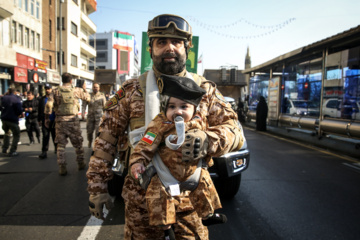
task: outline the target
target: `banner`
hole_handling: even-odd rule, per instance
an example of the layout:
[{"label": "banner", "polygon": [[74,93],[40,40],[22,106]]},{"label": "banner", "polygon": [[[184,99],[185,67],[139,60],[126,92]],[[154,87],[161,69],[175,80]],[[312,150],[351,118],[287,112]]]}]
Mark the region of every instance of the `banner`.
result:
[{"label": "banner", "polygon": [[[193,36],[192,41],[193,47],[189,49],[188,58],[186,62],[186,67],[187,71],[194,73],[197,73],[198,55],[199,37],[197,36]],[[148,42],[149,40],[146,32],[142,32],[142,41],[141,62],[141,74],[145,73],[143,72],[149,71],[152,67],[152,60],[150,56]]]}]

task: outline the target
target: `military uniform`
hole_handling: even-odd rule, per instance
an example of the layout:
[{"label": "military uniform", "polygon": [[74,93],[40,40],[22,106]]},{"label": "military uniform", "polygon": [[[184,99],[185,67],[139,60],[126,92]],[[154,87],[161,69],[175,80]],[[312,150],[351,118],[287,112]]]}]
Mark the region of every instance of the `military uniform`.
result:
[{"label": "military uniform", "polygon": [[95,93],[97,94],[91,93],[90,96],[90,101],[88,105],[87,126],[86,124],[87,132],[87,137],[89,142],[89,146],[90,148],[93,138],[93,134],[95,130],[95,136],[97,136],[101,117],[102,116],[104,107],[106,102],[105,95],[100,92]]},{"label": "military uniform", "polygon": [[[87,173],[89,193],[95,195],[102,193],[107,193],[107,181],[111,179],[113,175],[111,168],[116,150],[117,143],[125,143],[127,138],[126,132],[129,125],[131,130],[144,126],[144,120],[145,106],[143,93],[145,92],[146,78],[147,72],[136,79],[127,80],[116,94],[108,103],[100,124],[99,135],[96,139],[94,145],[94,153],[90,160],[89,167]],[[237,117],[231,107],[217,90],[214,84],[195,74],[192,75],[194,79],[206,92],[199,106],[201,116],[206,116],[203,120],[209,140],[208,152],[210,156],[219,156],[232,150],[237,149],[242,146],[241,131],[237,123]],[[125,179],[122,196],[125,202],[125,239],[164,239],[164,231],[156,227],[150,226],[145,197],[145,192],[134,178],[128,175]],[[189,199],[189,191],[186,191],[173,198],[176,214],[176,223],[172,225],[177,239],[208,239],[208,230],[202,223]],[[187,71],[184,71],[178,75],[185,76]],[[159,77],[159,73],[156,73],[156,77]],[[209,161],[210,166],[213,161]]]},{"label": "military uniform", "polygon": [[[136,146],[130,158],[129,166],[135,163],[141,163],[146,167],[152,160],[157,150],[162,161],[169,170],[172,176],[180,182],[186,181],[191,175],[195,173],[199,160],[187,162],[182,161],[177,155],[176,151],[172,150],[165,145],[165,140],[168,135],[176,135],[175,123],[169,121],[162,112],[148,125],[145,136]],[[168,225],[176,223],[176,213],[173,198],[165,188],[157,175],[152,178],[146,192],[146,199],[149,215],[149,224],[157,226],[164,225]],[[189,197],[192,204],[199,217],[204,218],[213,213],[216,209],[221,208],[220,200],[214,185],[206,168],[201,170],[201,176],[198,183],[198,187],[189,193]],[[196,115],[191,121],[185,123],[185,131],[192,129],[206,130],[206,126],[202,121],[200,116]],[[151,140],[147,137],[149,132],[151,136]]]},{"label": "military uniform", "polygon": [[75,149],[77,157],[76,160],[78,162],[79,166],[84,163],[84,150],[82,145],[83,141],[83,137],[81,135],[80,122],[78,117],[79,107],[79,99],[86,101],[90,100],[89,94],[85,92],[82,88],[75,88],[70,84],[64,84],[63,86],[59,87],[52,92],[45,107],[45,114],[52,114],[52,107],[54,108],[56,116],[55,123],[56,121],[56,136],[55,141],[57,144],[57,161],[59,166],[66,166],[65,153],[65,147],[68,142],[67,138],[69,138],[72,144]]}]

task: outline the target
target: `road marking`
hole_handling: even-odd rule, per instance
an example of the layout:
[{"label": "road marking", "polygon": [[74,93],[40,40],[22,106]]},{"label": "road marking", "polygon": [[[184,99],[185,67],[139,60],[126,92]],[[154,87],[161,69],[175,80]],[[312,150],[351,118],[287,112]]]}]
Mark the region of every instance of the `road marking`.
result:
[{"label": "road marking", "polygon": [[[104,221],[93,216],[91,216],[87,223],[83,229],[83,230],[78,238],[78,240],[91,240],[95,239],[99,232]],[[108,211],[105,207],[104,210],[104,218],[106,218]]]},{"label": "road marking", "polygon": [[265,135],[285,141],[298,145],[314,150],[318,151],[325,154],[333,156],[355,163],[359,163],[360,162],[356,159],[348,156],[338,154],[321,149],[321,148],[309,145],[296,141],[292,140],[282,137],[272,134],[265,132],[260,132],[248,127],[246,127],[246,129],[251,131],[259,133]]},{"label": "road marking", "polygon": [[341,163],[344,165],[351,168],[351,169],[357,171],[355,172],[360,172],[360,163],[351,163],[353,164],[345,163]]}]

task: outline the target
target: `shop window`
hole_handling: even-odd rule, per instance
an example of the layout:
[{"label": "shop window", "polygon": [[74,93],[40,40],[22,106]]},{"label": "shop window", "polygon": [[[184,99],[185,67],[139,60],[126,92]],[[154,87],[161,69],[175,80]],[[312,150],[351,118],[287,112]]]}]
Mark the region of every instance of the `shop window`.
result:
[{"label": "shop window", "polygon": [[270,76],[269,74],[266,74],[262,75],[254,75],[256,76],[250,78],[249,102],[248,103],[249,107],[249,111],[256,111],[257,105],[261,96],[263,96],[266,100],[267,102],[268,96],[268,88]]}]

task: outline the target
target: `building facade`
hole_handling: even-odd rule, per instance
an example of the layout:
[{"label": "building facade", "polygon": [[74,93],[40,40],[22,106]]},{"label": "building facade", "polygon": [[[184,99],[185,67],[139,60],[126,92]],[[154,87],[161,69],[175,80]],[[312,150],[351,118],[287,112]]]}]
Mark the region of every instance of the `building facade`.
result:
[{"label": "building facade", "polygon": [[89,69],[115,69],[123,81],[132,77],[140,75],[139,53],[137,43],[134,35],[126,32],[114,31],[109,32],[101,33],[96,33],[96,40],[92,40],[91,44],[96,47],[97,55],[96,62],[90,64],[91,68]]}]

